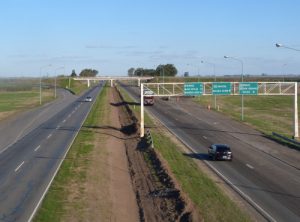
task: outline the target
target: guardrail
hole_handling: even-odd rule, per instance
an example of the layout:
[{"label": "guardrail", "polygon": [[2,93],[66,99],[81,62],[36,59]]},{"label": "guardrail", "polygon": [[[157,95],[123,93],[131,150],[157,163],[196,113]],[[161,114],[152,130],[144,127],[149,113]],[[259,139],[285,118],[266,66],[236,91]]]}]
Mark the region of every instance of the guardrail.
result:
[{"label": "guardrail", "polygon": [[284,136],[274,132],[272,132],[272,135],[280,138],[295,145],[296,145],[300,146],[300,142],[297,141],[293,139],[288,138]]}]

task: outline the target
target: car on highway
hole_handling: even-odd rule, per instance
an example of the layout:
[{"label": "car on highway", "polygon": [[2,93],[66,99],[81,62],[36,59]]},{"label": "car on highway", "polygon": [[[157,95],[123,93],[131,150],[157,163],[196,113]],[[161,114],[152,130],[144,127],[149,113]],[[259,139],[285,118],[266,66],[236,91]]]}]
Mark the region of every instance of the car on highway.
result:
[{"label": "car on highway", "polygon": [[209,157],[213,159],[214,160],[228,160],[232,161],[233,157],[231,149],[228,145],[224,144],[212,144],[208,149],[208,153]]},{"label": "car on highway", "polygon": [[92,97],[91,96],[87,96],[84,100],[86,102],[92,102]]}]

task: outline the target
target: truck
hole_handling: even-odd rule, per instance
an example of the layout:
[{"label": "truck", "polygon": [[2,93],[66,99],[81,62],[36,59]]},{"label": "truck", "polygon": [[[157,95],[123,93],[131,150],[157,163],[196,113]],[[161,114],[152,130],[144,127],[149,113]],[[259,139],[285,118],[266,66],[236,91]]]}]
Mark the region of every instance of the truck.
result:
[{"label": "truck", "polygon": [[154,105],[154,96],[149,95],[145,95],[144,98],[144,105]]},{"label": "truck", "polygon": [[144,105],[154,105],[154,92],[148,89],[145,89],[144,92]]}]

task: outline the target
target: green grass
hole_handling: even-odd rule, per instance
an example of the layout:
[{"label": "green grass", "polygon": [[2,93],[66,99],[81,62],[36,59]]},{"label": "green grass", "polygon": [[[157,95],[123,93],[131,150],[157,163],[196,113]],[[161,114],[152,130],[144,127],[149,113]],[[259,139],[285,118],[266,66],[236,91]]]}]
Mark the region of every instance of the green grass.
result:
[{"label": "green grass", "polygon": [[[86,81],[78,81],[71,79],[73,78],[60,77],[62,78],[58,78],[58,84],[61,88],[65,88],[70,90],[76,94],[80,94],[81,93],[85,90],[88,89]],[[92,84],[92,81],[91,82]]]},{"label": "green grass", "polygon": [[[251,125],[258,130],[268,135],[272,135],[272,132],[276,132],[290,137],[293,135],[293,96],[244,96],[244,122]],[[241,121],[241,96],[217,96],[217,104],[219,107],[219,111],[226,114],[236,120]],[[201,96],[194,99],[203,106],[211,105],[214,110],[214,96]]]},{"label": "green grass", "polygon": [[[184,154],[179,147],[175,144],[159,129],[156,129],[151,131],[153,137],[155,149],[159,151],[170,167],[171,170],[180,184],[183,190],[189,197],[197,207],[198,210],[205,221],[251,221],[248,215],[241,211],[237,205],[217,187],[217,186],[207,175],[203,173],[192,159]],[[145,113],[145,126],[155,127],[153,122],[149,116]],[[133,102],[130,96],[121,88],[121,92],[126,101]],[[131,105],[131,110],[132,108],[138,117],[140,114],[140,107]]]},{"label": "green grass", "polygon": [[[69,190],[73,183],[80,184],[79,190],[83,191],[85,188],[83,183],[86,179],[87,175],[87,168],[90,161],[88,157],[90,153],[94,148],[92,142],[95,137],[95,133],[88,128],[84,127],[77,136],[53,182],[42,204],[33,221],[42,221],[44,222],[61,221],[67,210],[67,205],[73,204],[71,206],[78,210],[85,207],[84,200],[80,199],[73,203],[68,203],[67,199],[69,194]],[[106,86],[97,98],[93,107],[84,124],[84,126],[96,125],[103,120],[102,114],[103,110],[99,108],[104,105],[107,94],[107,89]]]},{"label": "green grass", "polygon": [[[0,92],[0,112],[18,111],[23,110],[34,107],[39,105],[39,92],[35,91],[25,91],[13,92],[9,92],[3,91],[5,92]],[[48,93],[47,92],[45,97],[45,91],[44,93],[42,102],[44,103],[48,102],[53,99],[53,96]]]},{"label": "green grass", "polygon": [[15,110],[23,108],[27,103],[33,99],[36,99],[36,101],[38,97],[38,93],[36,92],[1,92],[0,95],[0,112],[12,111]]}]

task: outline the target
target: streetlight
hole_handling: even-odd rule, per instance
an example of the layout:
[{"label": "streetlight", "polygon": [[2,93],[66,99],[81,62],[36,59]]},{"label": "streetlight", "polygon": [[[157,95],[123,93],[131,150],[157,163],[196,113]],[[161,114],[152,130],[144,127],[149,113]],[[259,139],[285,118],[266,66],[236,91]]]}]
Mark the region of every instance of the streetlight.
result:
[{"label": "streetlight", "polygon": [[279,48],[280,47],[290,49],[296,51],[300,51],[300,50],[295,48],[289,47],[279,43],[276,43],[275,46]]},{"label": "streetlight", "polygon": [[[299,135],[298,130],[298,97],[297,92],[298,88],[298,84],[299,83],[295,82],[295,88],[294,105],[294,137],[298,138],[298,133]],[[297,51],[299,52],[300,50],[298,49],[297,49],[290,47],[284,45],[279,43],[276,43],[275,46],[279,48],[280,47],[286,48],[292,50]]]},{"label": "streetlight", "polygon": [[[215,64],[213,63],[201,61],[201,63],[205,63],[211,65],[213,68],[214,80],[216,83],[216,77],[215,68]],[[216,98],[216,94],[214,97],[214,106],[216,110],[217,104],[216,106],[217,103]]]},{"label": "streetlight", "polygon": [[42,69],[45,68],[53,66],[50,64],[45,66],[40,67],[40,74],[39,72],[40,76],[40,106],[42,103],[42,75],[41,77]]},{"label": "streetlight", "polygon": [[[238,58],[228,56],[224,56],[225,59],[232,59],[237,61],[241,63],[241,70],[242,68],[241,72],[242,70],[241,77],[243,83],[244,69],[244,65],[242,60],[240,59],[236,59]],[[241,120],[244,121],[244,99],[242,94],[241,101]]]},{"label": "streetlight", "polygon": [[63,66],[56,68],[55,71],[55,91],[54,95],[56,95],[54,97],[56,98],[57,93],[56,92],[57,86],[56,82],[57,78],[56,71],[62,69],[66,68]]}]

